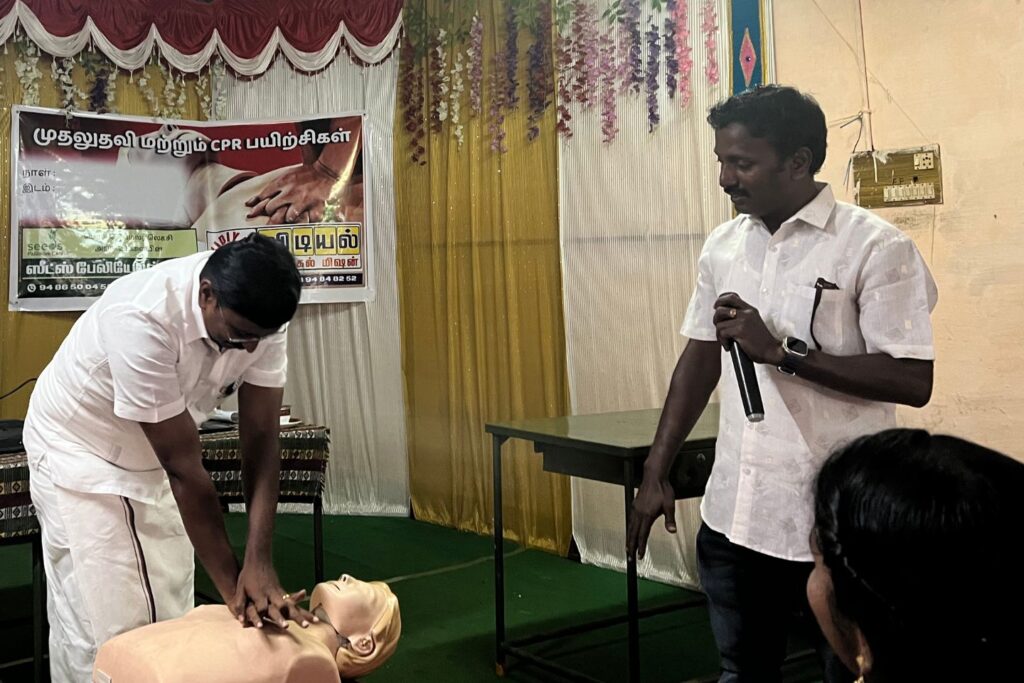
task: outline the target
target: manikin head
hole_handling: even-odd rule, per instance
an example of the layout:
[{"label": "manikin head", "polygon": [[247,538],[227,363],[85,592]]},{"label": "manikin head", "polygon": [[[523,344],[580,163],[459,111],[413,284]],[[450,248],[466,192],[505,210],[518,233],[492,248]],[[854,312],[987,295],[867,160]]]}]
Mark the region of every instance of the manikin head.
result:
[{"label": "manikin head", "polygon": [[352,678],[366,674],[383,664],[395,651],[401,632],[401,621],[398,600],[387,585],[381,582],[364,582],[343,574],[339,579],[317,584],[310,600],[310,609],[321,619],[329,623],[337,630],[340,646],[337,651],[336,662],[343,678]]}]

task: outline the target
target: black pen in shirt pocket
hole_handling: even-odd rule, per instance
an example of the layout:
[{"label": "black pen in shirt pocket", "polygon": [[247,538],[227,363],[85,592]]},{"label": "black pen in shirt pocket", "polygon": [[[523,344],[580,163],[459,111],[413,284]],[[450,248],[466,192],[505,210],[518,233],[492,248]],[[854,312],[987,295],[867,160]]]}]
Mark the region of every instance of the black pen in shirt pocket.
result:
[{"label": "black pen in shirt pocket", "polygon": [[240,383],[241,382],[235,381],[225,386],[220,390],[219,394],[219,398],[223,399],[230,396],[235,393]]},{"label": "black pen in shirt pocket", "polygon": [[818,350],[822,350],[822,346],[818,341],[814,332],[814,321],[821,299],[823,290],[839,290],[837,284],[829,281],[822,277],[818,277],[814,285],[815,293],[810,322],[810,330],[812,341]]},{"label": "black pen in shirt pocket", "polygon": [[837,290],[840,288],[834,283],[829,281],[822,277],[818,277],[814,286],[819,291],[827,289],[828,290]]}]

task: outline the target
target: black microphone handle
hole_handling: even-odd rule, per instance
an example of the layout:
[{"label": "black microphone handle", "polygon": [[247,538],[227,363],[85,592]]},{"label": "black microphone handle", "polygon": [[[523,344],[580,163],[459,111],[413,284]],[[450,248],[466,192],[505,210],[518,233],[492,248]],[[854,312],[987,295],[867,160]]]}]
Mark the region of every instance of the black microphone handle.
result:
[{"label": "black microphone handle", "polygon": [[746,354],[734,340],[730,348],[730,352],[746,417],[751,422],[761,422],[764,417],[764,410],[754,365]]}]

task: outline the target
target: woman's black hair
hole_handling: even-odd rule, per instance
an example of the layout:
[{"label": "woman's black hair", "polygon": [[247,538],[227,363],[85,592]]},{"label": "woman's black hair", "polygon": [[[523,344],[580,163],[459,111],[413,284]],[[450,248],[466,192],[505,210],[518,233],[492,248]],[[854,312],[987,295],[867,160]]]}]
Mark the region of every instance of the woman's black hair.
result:
[{"label": "woman's black hair", "polygon": [[1024,465],[1000,453],[959,438],[910,429],[892,429],[858,439],[834,453],[824,465],[816,482],[815,515],[817,542],[832,579],[834,611],[860,628],[873,655],[873,679],[881,681],[1005,680],[1012,654],[1021,646],[1024,593],[1021,581],[1024,520]]}]

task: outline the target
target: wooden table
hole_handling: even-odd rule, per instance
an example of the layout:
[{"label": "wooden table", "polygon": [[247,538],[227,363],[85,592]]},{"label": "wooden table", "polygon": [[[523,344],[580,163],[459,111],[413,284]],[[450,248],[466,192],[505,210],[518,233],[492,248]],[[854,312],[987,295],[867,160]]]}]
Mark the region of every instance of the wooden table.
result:
[{"label": "wooden table", "polygon": [[[496,620],[496,670],[500,676],[506,671],[506,655],[512,655],[573,680],[592,681],[596,679],[568,669],[523,649],[528,645],[625,621],[628,626],[628,680],[632,683],[639,681],[639,621],[640,617],[704,603],[700,600],[642,612],[638,608],[636,553],[626,554],[627,611],[625,616],[577,625],[512,641],[506,640],[502,503],[501,448],[506,439],[517,438],[533,442],[534,450],[543,456],[543,470],[624,486],[624,528],[628,529],[635,489],[642,481],[642,465],[648,454],[662,409],[634,411],[489,423],[484,427],[492,436],[494,511],[495,610]],[[718,404],[709,404],[683,445],[669,478],[678,499],[702,496],[714,461],[714,452],[718,429]]]},{"label": "wooden table", "polygon": [[[31,543],[33,562],[33,616],[34,678],[36,682],[43,680],[45,629],[45,584],[38,522],[30,499],[29,472],[26,453],[0,455],[0,545]],[[314,571],[317,584],[324,580],[322,517],[322,498],[329,453],[329,430],[321,426],[298,425],[282,428],[280,435],[281,445],[280,502],[307,503],[313,505]],[[203,449],[203,463],[210,475],[223,505],[244,502],[241,474],[239,434],[236,428],[201,434],[200,439]]]}]

